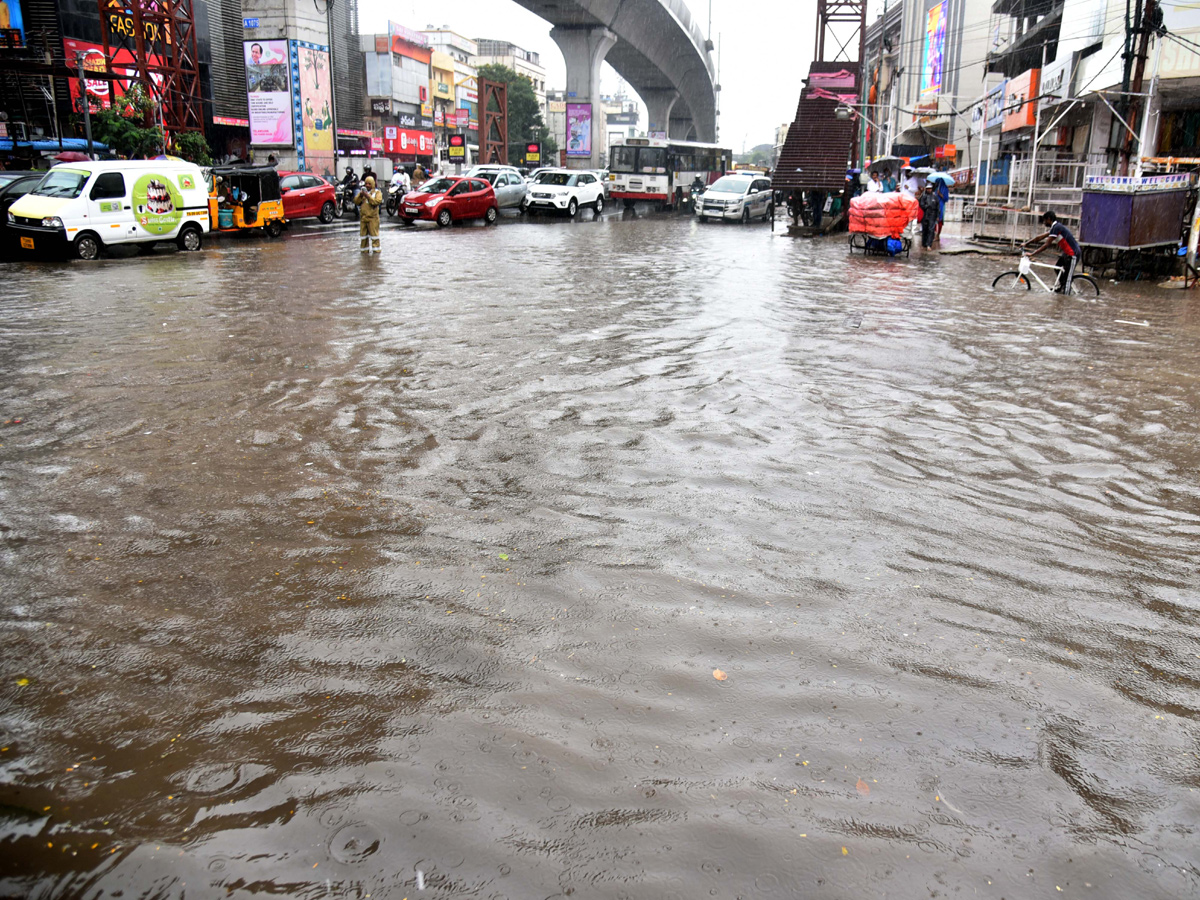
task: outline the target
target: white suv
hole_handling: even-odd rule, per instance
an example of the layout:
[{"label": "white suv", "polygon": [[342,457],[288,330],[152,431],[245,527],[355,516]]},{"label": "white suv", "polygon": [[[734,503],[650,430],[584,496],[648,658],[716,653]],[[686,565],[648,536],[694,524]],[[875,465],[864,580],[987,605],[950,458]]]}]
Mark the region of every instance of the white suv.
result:
[{"label": "white suv", "polygon": [[530,212],[545,210],[565,212],[568,217],[574,217],[581,206],[591,206],[598,216],[605,206],[605,189],[603,184],[592,171],[560,169],[541,170],[529,186],[524,208]]},{"label": "white suv", "polygon": [[773,211],[773,199],[770,179],[758,173],[748,174],[732,174],[721,177],[704,191],[696,201],[695,211],[702,221],[709,218],[747,222],[756,217],[767,218]]},{"label": "white suv", "polygon": [[493,186],[498,207],[503,209],[512,208],[521,208],[524,202],[527,188],[525,179],[515,167],[504,165],[487,164],[474,166],[464,174],[468,177],[477,177],[488,181]]}]

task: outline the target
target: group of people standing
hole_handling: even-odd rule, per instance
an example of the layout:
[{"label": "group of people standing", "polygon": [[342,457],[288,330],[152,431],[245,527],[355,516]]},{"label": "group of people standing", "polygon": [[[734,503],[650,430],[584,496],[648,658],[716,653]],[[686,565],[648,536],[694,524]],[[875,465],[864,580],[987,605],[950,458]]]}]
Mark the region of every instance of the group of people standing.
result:
[{"label": "group of people standing", "polygon": [[944,220],[945,205],[950,196],[948,181],[944,178],[931,180],[920,174],[912,166],[906,165],[901,168],[899,182],[890,170],[870,173],[870,179],[865,189],[867,193],[881,192],[885,193],[899,191],[917,200],[920,216],[920,226],[923,249],[930,249],[935,241],[939,238]]}]

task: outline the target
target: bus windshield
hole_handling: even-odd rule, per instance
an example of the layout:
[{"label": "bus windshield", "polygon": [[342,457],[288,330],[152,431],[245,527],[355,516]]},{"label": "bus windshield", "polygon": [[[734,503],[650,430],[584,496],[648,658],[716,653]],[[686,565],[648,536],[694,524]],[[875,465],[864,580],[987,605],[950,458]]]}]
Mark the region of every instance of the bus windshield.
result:
[{"label": "bus windshield", "polygon": [[667,149],[663,147],[642,147],[622,145],[610,148],[610,165],[608,169],[612,172],[646,174],[664,174],[667,170]]}]

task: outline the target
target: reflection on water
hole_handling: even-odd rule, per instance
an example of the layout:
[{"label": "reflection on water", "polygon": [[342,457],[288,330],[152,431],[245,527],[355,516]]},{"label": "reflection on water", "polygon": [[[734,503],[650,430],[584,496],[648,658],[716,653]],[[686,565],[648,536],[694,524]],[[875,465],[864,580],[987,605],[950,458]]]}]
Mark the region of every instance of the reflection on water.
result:
[{"label": "reflection on water", "polygon": [[299,232],[281,243],[229,242],[197,254],[4,269],[0,396],[0,425],[0,555],[3,679],[0,695],[0,895],[65,898],[192,896],[602,898],[928,896],[1178,898],[1200,891],[1197,863],[1200,455],[1195,442],[1200,313],[1190,294],[1108,284],[1100,304],[990,293],[1000,261],[962,256],[883,260],[847,256],[842,241],[793,242],[759,227],[703,227],[669,217],[612,218],[386,234],[381,260],[348,255],[354,239]]}]

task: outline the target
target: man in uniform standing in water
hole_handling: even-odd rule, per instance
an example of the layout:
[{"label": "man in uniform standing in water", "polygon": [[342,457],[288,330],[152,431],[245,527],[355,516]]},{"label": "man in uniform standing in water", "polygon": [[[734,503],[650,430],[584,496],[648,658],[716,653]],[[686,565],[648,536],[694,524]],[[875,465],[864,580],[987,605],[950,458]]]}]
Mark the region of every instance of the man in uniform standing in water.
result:
[{"label": "man in uniform standing in water", "polygon": [[363,186],[355,196],[355,203],[359,207],[360,219],[360,251],[369,254],[373,251],[377,253],[381,252],[379,234],[380,219],[379,210],[384,201],[382,193],[376,188],[375,179],[371,174],[364,178]]}]

